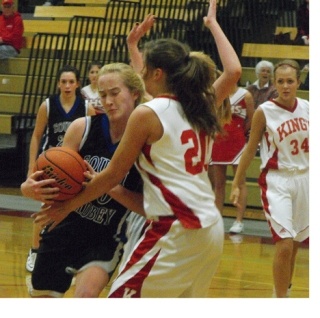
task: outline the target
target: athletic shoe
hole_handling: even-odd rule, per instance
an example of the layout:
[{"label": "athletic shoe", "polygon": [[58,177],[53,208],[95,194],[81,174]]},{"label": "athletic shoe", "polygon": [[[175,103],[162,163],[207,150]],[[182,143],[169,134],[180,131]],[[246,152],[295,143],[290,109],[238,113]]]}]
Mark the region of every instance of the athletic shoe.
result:
[{"label": "athletic shoe", "polygon": [[235,221],[229,231],[229,233],[233,233],[238,234],[242,232],[244,227],[244,224],[241,222]]},{"label": "athletic shoe", "polygon": [[29,251],[26,263],[26,270],[32,273],[32,272],[34,268],[35,263],[37,255],[37,249],[32,249],[32,247]]}]

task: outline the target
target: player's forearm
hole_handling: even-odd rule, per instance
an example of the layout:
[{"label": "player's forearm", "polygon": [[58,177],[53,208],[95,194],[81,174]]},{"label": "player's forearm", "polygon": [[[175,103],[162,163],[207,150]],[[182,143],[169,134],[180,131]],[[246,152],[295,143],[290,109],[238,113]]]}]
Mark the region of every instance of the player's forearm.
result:
[{"label": "player's forearm", "polygon": [[130,58],[130,63],[134,70],[139,74],[141,74],[143,68],[143,64],[142,55],[138,48],[138,46],[130,45],[128,45],[129,54]]},{"label": "player's forearm", "polygon": [[117,186],[107,193],[114,199],[123,205],[127,208],[141,215],[145,216],[145,214],[143,206],[143,194],[129,190],[120,185]]},{"label": "player's forearm", "polygon": [[249,149],[246,149],[242,155],[238,166],[237,169],[233,182],[234,185],[239,186],[245,183],[246,181],[246,172],[250,165],[255,155],[255,153],[251,154],[253,153],[249,151],[245,151]]},{"label": "player's forearm", "polygon": [[212,34],[216,43],[220,59],[223,66],[223,72],[229,74],[227,75],[232,76],[238,80],[240,78],[242,69],[239,59],[234,49],[226,36],[220,26],[216,20],[211,20],[206,24]]}]

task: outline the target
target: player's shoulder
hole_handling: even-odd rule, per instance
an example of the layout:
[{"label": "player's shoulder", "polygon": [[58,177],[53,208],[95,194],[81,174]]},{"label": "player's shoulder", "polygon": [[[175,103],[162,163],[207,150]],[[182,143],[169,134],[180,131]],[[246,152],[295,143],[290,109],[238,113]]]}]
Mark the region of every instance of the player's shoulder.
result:
[{"label": "player's shoulder", "polygon": [[265,109],[272,108],[274,107],[276,103],[271,99],[268,100],[260,104],[258,108]]},{"label": "player's shoulder", "polygon": [[309,101],[305,99],[303,99],[299,97],[297,97],[297,102],[299,106],[305,107],[309,107]]}]

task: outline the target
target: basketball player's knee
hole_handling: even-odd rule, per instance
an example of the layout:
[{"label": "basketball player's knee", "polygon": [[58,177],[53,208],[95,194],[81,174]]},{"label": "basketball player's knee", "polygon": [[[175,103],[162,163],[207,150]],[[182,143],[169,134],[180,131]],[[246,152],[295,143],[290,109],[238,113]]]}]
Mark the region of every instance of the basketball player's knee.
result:
[{"label": "basketball player's knee", "polygon": [[81,286],[77,286],[75,291],[74,296],[76,298],[95,298],[99,297],[100,291],[99,289],[92,285],[79,285]]},{"label": "basketball player's knee", "polygon": [[276,243],[278,255],[281,259],[288,259],[288,260],[292,257],[293,251],[293,243],[292,239],[282,239]]}]

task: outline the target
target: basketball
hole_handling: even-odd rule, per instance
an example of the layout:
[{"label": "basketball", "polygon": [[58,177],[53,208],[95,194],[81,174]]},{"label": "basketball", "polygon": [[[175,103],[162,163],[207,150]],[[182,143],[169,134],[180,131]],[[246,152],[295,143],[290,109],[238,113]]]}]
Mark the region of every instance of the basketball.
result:
[{"label": "basketball", "polygon": [[57,181],[51,186],[60,188],[59,196],[54,201],[64,201],[70,199],[80,192],[83,188],[82,183],[86,180],[83,174],[87,169],[82,157],[75,151],[66,147],[54,147],[47,150],[40,155],[36,161],[35,170],[43,170],[44,172],[42,176],[45,179],[49,179],[53,178]]}]

